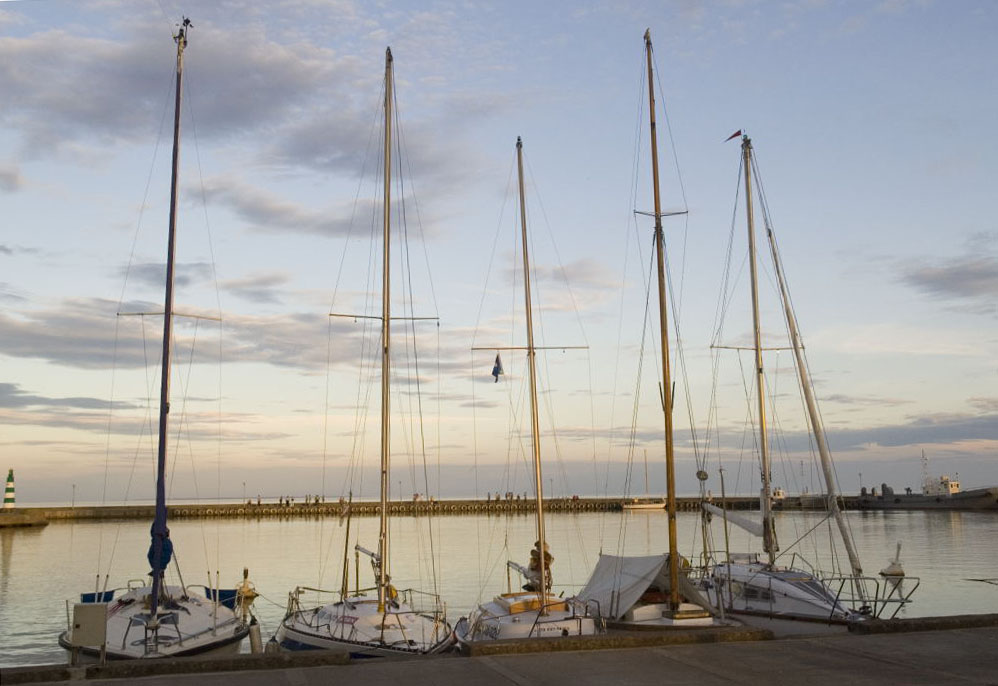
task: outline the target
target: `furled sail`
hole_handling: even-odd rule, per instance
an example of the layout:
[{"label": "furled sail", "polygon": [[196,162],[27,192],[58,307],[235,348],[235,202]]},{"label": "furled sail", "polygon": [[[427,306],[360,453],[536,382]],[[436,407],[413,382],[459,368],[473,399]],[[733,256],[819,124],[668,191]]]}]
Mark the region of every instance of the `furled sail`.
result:
[{"label": "furled sail", "polygon": [[725,517],[730,522],[758,537],[763,537],[764,528],[761,520],[757,520],[749,516],[729,511],[725,511],[718,507],[708,503],[703,503],[703,508],[708,512],[715,515]]}]

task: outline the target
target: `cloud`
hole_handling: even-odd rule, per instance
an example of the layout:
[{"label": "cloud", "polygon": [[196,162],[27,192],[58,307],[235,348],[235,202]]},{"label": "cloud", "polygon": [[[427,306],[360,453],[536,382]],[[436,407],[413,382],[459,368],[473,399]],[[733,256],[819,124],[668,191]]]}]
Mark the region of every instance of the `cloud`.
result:
[{"label": "cloud", "polygon": [[968,399],[969,404],[979,410],[986,413],[998,413],[998,397],[973,397]]},{"label": "cloud", "polygon": [[[920,445],[957,443],[963,441],[990,440],[998,435],[998,413],[976,414],[936,414],[912,417],[906,422],[882,426],[866,427],[850,429],[825,429],[832,452],[839,452],[860,450],[868,451],[879,447],[883,448],[910,447],[914,450]],[[811,436],[805,431],[784,432],[782,443],[791,451],[798,452],[809,450]],[[741,436],[741,428],[732,429],[731,433]]]},{"label": "cloud", "polygon": [[[58,151],[82,143],[99,146],[132,141],[153,133],[163,114],[163,103],[169,99],[176,48],[160,24],[142,20],[126,28],[128,35],[116,40],[58,29],[43,30],[23,37],[7,36],[0,41],[0,89],[5,95],[5,107],[0,119],[8,127],[20,130],[26,151],[36,154]],[[197,130],[200,137],[231,137],[258,131],[262,127],[277,125],[321,92],[328,92],[325,84],[336,83],[345,88],[351,81],[355,60],[337,58],[329,51],[301,41],[283,45],[268,39],[262,27],[246,25],[225,31],[204,23],[192,32],[185,58],[188,96],[197,114]],[[150,36],[162,36],[162,40],[152,43]],[[99,84],[95,84],[94,74],[102,75]]]},{"label": "cloud", "polygon": [[902,282],[936,299],[952,301],[968,301],[976,306],[975,311],[986,314],[995,314],[995,295],[998,291],[998,234],[980,233],[970,236],[966,243],[964,255],[953,257],[939,257],[901,263],[898,267],[899,277]]},{"label": "cloud", "polygon": [[[0,339],[0,353],[15,357],[46,360],[54,363],[83,369],[122,368],[138,368],[146,365],[144,330],[147,337],[156,335],[139,325],[136,318],[114,320],[119,305],[108,299],[65,299],[58,307],[21,313],[16,317],[0,312],[0,329],[5,333]],[[274,316],[223,315],[223,358],[231,362],[258,362],[307,370],[323,369],[326,362],[327,317],[317,314],[288,313]],[[338,321],[331,323],[340,343],[336,348],[333,363],[354,359],[352,350],[360,350],[349,342],[360,335],[360,327]],[[193,342],[193,325],[188,318],[175,318],[176,350],[189,349]],[[122,312],[161,311],[162,306],[143,302],[121,304]],[[160,331],[158,319],[154,330]],[[199,313],[188,308],[190,314]]]},{"label": "cloud", "polygon": [[[284,312],[271,315],[223,313],[221,325],[221,351],[218,347],[218,326],[212,322],[208,328],[187,316],[174,319],[174,348],[178,355],[197,364],[217,365],[219,354],[226,364],[255,363],[312,374],[343,365],[356,370],[364,351],[365,374],[373,369],[370,357],[379,333],[372,321],[328,317],[324,312]],[[105,299],[65,299],[57,305],[43,310],[0,311],[0,355],[39,360],[77,369],[139,369],[148,365],[149,350],[159,345],[162,317],[116,317],[119,304]],[[436,383],[435,373],[467,372],[467,350],[459,344],[439,347],[440,361],[424,362],[420,383]],[[400,340],[396,345],[395,384],[414,385],[416,376]],[[161,312],[162,303],[129,302],[119,305],[122,312]],[[284,276],[272,273],[258,278],[262,282],[280,283]],[[214,313],[184,306],[187,315],[218,316]],[[240,281],[252,290],[253,278]]]},{"label": "cloud", "polygon": [[42,252],[38,249],[7,244],[0,244],[0,255],[12,256],[25,254],[32,255],[36,255]]},{"label": "cloud", "polygon": [[562,284],[567,283],[572,289],[590,289],[599,291],[608,290],[620,290],[620,281],[612,276],[606,265],[591,258],[580,258],[563,266],[545,265],[536,265],[533,270],[535,276],[539,280]]},{"label": "cloud", "polygon": [[965,334],[949,329],[933,329],[885,324],[872,324],[841,329],[825,329],[812,338],[813,343],[829,349],[842,351],[849,354],[859,354],[977,357],[981,355],[980,342],[968,341]]},{"label": "cloud", "polygon": [[[261,154],[263,163],[283,166],[299,166],[321,171],[355,175],[367,165],[369,170],[380,156],[382,130],[380,122],[371,122],[370,118],[350,109],[349,105],[335,110],[321,110],[309,113],[304,120],[296,120],[275,137],[273,144]],[[398,145],[402,150],[402,160],[393,160],[394,171],[408,177],[410,182],[418,180],[422,189],[466,181],[467,169],[480,167],[481,159],[470,147],[462,145],[456,133],[467,125],[454,120],[454,110],[446,110],[444,114],[417,121],[402,121],[401,130],[395,130]],[[450,135],[441,138],[439,129],[446,129]],[[466,101],[455,101],[456,106],[466,105]],[[367,109],[377,111],[379,107],[375,105]]]},{"label": "cloud", "polygon": [[[61,408],[86,409],[107,409],[109,405],[107,400],[89,397],[78,397],[52,398],[30,394],[22,390],[19,384],[0,382],[0,408],[56,407]],[[115,406],[124,409],[134,408],[138,406],[126,403],[115,403]]]},{"label": "cloud", "polygon": [[[139,263],[120,270],[120,274],[133,278],[143,284],[156,288],[163,289],[166,277],[166,263]],[[210,263],[177,263],[175,266],[174,281],[176,288],[183,288],[192,284],[210,281],[212,277],[212,269]]]},{"label": "cloud", "polygon": [[283,302],[279,292],[279,287],[288,284],[291,278],[288,274],[275,272],[267,272],[253,275],[239,279],[226,280],[220,283],[221,288],[241,298],[256,303],[262,303],[277,304]]},{"label": "cloud", "polygon": [[[270,232],[292,232],[330,236],[346,236],[350,233],[351,219],[349,210],[332,211],[328,210],[315,211],[281,198],[270,192],[233,178],[218,177],[205,181],[204,190],[207,200],[226,207],[255,230]],[[358,216],[369,216],[378,210],[372,201],[360,201],[355,211]]]},{"label": "cloud", "polygon": [[[356,174],[367,160],[378,159],[380,73],[361,58],[322,47],[319,36],[298,26],[278,30],[253,15],[233,23],[230,11],[227,24],[202,19],[191,32],[185,55],[185,112],[194,112],[193,128],[200,140],[226,142],[249,136],[268,142],[260,153],[252,152],[252,164]],[[110,38],[99,32],[80,33],[57,27],[0,40],[0,90],[6,99],[0,123],[20,137],[21,148],[29,157],[55,153],[82,156],[107,153],[119,144],[154,139],[161,126],[168,132],[175,48],[157,17],[146,16],[114,24],[121,34]],[[462,143],[454,133],[469,126],[460,110],[481,111],[483,100],[469,95],[437,97],[430,112],[417,101],[413,108],[419,119],[405,117],[406,93],[402,93],[401,126],[395,136],[404,153],[404,170],[414,177],[456,181],[465,179],[468,168],[481,163],[474,149]],[[332,25],[344,20],[363,24],[362,18],[343,16],[342,8],[323,7],[315,21]],[[0,168],[0,189],[13,190],[21,181],[15,169]],[[442,127],[451,133],[443,139],[437,133]],[[437,31],[447,34],[447,27],[436,25]],[[411,90],[403,80],[398,90]]]},{"label": "cloud", "polygon": [[908,423],[890,426],[830,432],[829,440],[836,449],[851,449],[871,445],[891,447],[927,444],[951,443],[972,440],[988,440],[998,436],[998,414],[971,415],[959,414],[938,414],[912,418]]},{"label": "cloud", "polygon": [[914,402],[910,400],[877,396],[858,396],[842,394],[831,394],[823,397],[822,402],[867,407],[884,407],[882,406],[894,407],[906,404],[910,404]]},{"label": "cloud", "polygon": [[23,185],[23,179],[18,168],[12,165],[0,165],[0,191],[10,192],[14,192],[20,189]]},{"label": "cloud", "polygon": [[939,260],[934,263],[923,262],[909,265],[903,268],[902,275],[904,282],[931,295],[942,298],[972,298],[993,296],[998,290],[998,257],[988,256],[966,256]]},{"label": "cloud", "polygon": [[[5,282],[0,282],[0,300],[17,303],[23,303],[27,301],[26,297],[17,292],[12,284]],[[3,253],[4,246],[0,245],[0,253]]]}]

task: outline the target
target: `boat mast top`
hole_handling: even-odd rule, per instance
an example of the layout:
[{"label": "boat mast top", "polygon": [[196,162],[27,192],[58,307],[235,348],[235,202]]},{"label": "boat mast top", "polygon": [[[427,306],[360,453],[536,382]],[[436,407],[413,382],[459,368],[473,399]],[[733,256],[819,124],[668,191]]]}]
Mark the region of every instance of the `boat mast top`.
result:
[{"label": "boat mast top", "polygon": [[168,544],[167,511],[165,499],[165,482],[171,367],[171,349],[173,314],[174,268],[176,245],[176,225],[177,219],[183,60],[184,49],[187,45],[187,32],[191,25],[190,19],[184,17],[175,38],[177,49],[175,108],[167,255],[161,376],[161,385],[157,456],[155,516],[152,528],[151,558],[152,568],[152,583],[149,620],[147,628],[155,632],[158,628],[159,596],[162,590],[164,568],[169,561],[170,548]]},{"label": "boat mast top", "polygon": [[680,606],[678,564],[677,521],[675,487],[672,384],[670,366],[665,268],[664,234],[662,220],[657,142],[656,115],[654,88],[654,78],[651,37],[649,28],[644,35],[646,54],[649,98],[650,136],[653,183],[654,215],[654,238],[657,261],[657,270],[662,376],[667,488],[667,504],[669,551],[670,605],[673,612],[678,611]]},{"label": "boat mast top", "polygon": [[536,351],[534,345],[527,231],[522,148],[522,140],[519,136],[516,142],[522,251],[524,280],[527,345],[527,356],[529,375],[531,422],[531,433],[537,508],[536,513],[537,542],[539,561],[539,582],[540,614],[547,614],[545,606],[547,595],[547,573],[548,563],[545,554],[547,550],[543,508],[543,486],[541,460],[537,394],[536,389]]},{"label": "boat mast top", "polygon": [[762,487],[760,502],[763,521],[763,548],[771,565],[775,564],[776,554],[779,548],[776,540],[771,498],[771,471],[766,421],[765,394],[765,383],[762,353],[757,264],[752,188],[751,181],[752,159],[752,145],[748,135],[742,137],[742,149],[745,187],[752,303],[756,385],[758,405],[760,452]]},{"label": "boat mast top", "polygon": [[387,47],[385,63],[384,134],[383,168],[384,174],[383,203],[383,267],[382,300],[382,363],[381,386],[381,424],[380,505],[378,563],[378,612],[385,612],[387,589],[390,579],[388,575],[388,563],[389,545],[387,520],[390,458],[390,246],[392,111],[393,79],[393,59],[391,50]]}]

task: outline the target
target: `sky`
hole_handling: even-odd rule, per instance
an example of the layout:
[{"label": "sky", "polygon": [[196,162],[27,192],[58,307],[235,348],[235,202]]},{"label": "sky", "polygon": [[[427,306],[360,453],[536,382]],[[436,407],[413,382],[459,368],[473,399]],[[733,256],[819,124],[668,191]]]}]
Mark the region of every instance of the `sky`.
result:
[{"label": "sky", "polygon": [[[378,402],[376,362],[360,362],[378,341],[370,322],[328,313],[375,315],[380,309],[379,124],[386,46],[394,56],[403,185],[396,185],[393,308],[437,320],[396,321],[392,492],[461,496],[529,489],[524,352],[501,350],[505,374],[494,384],[492,347],[524,346],[514,161],[515,138],[523,136],[538,346],[544,476],[547,494],[640,494],[664,489],[663,433],[653,321],[644,316],[651,238],[651,203],[643,33],[649,27],[654,41],[664,210],[689,212],[665,219],[676,330],[671,332],[676,388],[677,490],[693,494],[699,454],[715,493],[722,463],[732,492],[757,490],[747,353],[710,348],[750,342],[738,142],[723,142],[736,129],[751,136],[842,491],[873,485],[920,486],[923,449],[932,474],[958,474],[965,487],[998,484],[998,228],[993,209],[998,167],[996,69],[998,6],[989,1],[779,2],[371,2],[292,0],[226,2],[31,0],[0,3],[0,464],[15,470],[19,502],[116,502],[151,496],[161,319],[131,314],[162,312],[176,25],[184,15],[193,21],[185,56],[176,309],[179,317],[173,382],[170,493],[176,499],[356,493],[374,496]],[[789,354],[775,349],[766,355],[775,449],[774,482],[792,492],[818,488]],[[782,328],[771,267],[761,266],[765,345],[778,349]],[[715,334],[725,273],[729,281],[723,336]],[[403,334],[414,332],[419,364]]]}]

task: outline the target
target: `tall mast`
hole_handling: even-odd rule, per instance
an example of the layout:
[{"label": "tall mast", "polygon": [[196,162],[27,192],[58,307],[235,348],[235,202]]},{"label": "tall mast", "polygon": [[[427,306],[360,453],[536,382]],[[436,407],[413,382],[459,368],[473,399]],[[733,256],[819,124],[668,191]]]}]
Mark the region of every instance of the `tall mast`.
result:
[{"label": "tall mast", "polygon": [[393,60],[391,51],[388,47],[386,51],[384,112],[385,122],[384,145],[383,250],[382,327],[381,421],[381,461],[379,543],[378,556],[378,612],[384,612],[388,580],[387,565],[389,547],[387,519],[388,503],[390,447],[390,231],[392,94],[393,90]]},{"label": "tall mast", "polygon": [[167,509],[165,499],[165,478],[170,390],[174,276],[178,195],[178,185],[183,64],[183,52],[187,45],[187,30],[190,25],[189,19],[184,17],[175,39],[177,46],[175,111],[172,159],[171,190],[166,271],[163,341],[161,371],[161,386],[158,439],[155,516],[152,529],[152,581],[149,629],[154,632],[158,629],[157,615],[165,565],[164,550],[167,537]]},{"label": "tall mast", "polygon": [[522,147],[522,139],[518,137],[516,146],[517,157],[521,229],[525,298],[525,306],[527,337],[527,355],[529,374],[531,421],[531,431],[537,506],[536,519],[539,550],[539,596],[541,600],[540,614],[547,614],[544,605],[547,595],[547,561],[545,556],[546,542],[543,509],[543,496],[539,422],[538,415],[536,385],[536,369],[532,317],[532,307],[530,285],[530,273],[527,236]]},{"label": "tall mast", "polygon": [[644,35],[646,51],[649,97],[650,131],[655,224],[654,235],[657,265],[662,374],[662,386],[666,457],[667,503],[669,550],[670,605],[673,612],[678,611],[680,606],[678,564],[677,521],[675,487],[673,427],[673,406],[668,337],[668,321],[666,291],[664,235],[662,221],[657,145],[656,115],[653,72],[652,44],[649,28]]},{"label": "tall mast", "polygon": [[751,181],[752,151],[751,142],[747,135],[742,138],[742,148],[745,184],[749,255],[753,312],[754,343],[758,407],[762,486],[760,504],[763,521],[763,546],[771,565],[775,563],[778,547],[775,535],[771,502],[770,463],[766,423],[764,370],[762,356],[756,249]]},{"label": "tall mast", "polygon": [[[861,577],[863,572],[861,563],[850,532],[838,504],[838,497],[831,460],[831,456],[814,393],[809,371],[803,353],[803,343],[789,296],[781,261],[772,229],[767,225],[767,236],[779,286],[790,337],[812,430],[819,449],[819,456],[826,488],[827,508],[833,515],[844,543],[854,577]],[[861,598],[865,590],[857,582],[856,586]]]}]

